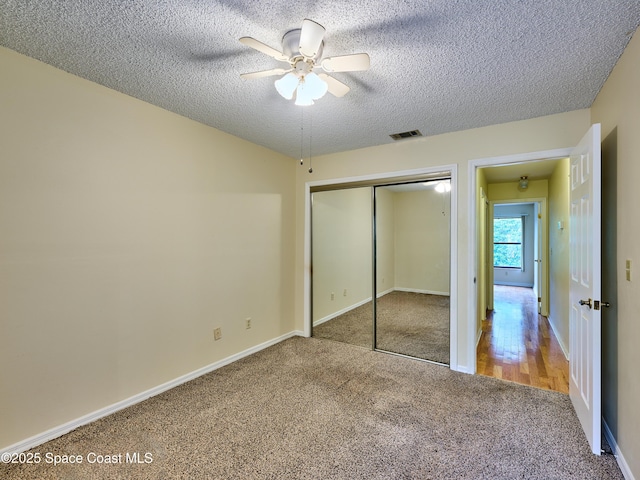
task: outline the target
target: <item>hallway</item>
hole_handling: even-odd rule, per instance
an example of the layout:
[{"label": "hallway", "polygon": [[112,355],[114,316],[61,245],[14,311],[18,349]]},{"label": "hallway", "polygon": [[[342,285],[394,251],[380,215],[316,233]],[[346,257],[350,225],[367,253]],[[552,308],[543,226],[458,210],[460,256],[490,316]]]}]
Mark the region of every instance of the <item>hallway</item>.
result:
[{"label": "hallway", "polygon": [[482,322],[482,334],[477,350],[477,373],[536,387],[568,394],[569,389],[568,385],[569,365],[545,316],[537,315],[537,305],[536,298],[531,288],[494,285],[494,310],[489,312],[486,320]]}]

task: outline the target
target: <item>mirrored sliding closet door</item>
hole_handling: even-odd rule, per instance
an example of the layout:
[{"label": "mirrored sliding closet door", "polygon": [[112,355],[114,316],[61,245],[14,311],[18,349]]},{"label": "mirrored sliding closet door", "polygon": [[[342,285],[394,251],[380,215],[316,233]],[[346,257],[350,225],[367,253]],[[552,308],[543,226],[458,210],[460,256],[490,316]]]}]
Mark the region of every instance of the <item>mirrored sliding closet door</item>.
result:
[{"label": "mirrored sliding closet door", "polygon": [[449,280],[450,276],[450,183],[448,179],[434,181],[375,187],[375,247],[376,293],[375,316],[375,349],[409,356],[449,365],[450,338]]},{"label": "mirrored sliding closet door", "polygon": [[449,288],[450,280],[450,179],[441,177],[412,183],[369,186],[312,192],[312,328],[313,336],[449,365],[450,331]]},{"label": "mirrored sliding closet door", "polygon": [[313,336],[371,348],[373,344],[372,267],[372,187],[355,188],[317,192],[312,194],[312,302]]}]

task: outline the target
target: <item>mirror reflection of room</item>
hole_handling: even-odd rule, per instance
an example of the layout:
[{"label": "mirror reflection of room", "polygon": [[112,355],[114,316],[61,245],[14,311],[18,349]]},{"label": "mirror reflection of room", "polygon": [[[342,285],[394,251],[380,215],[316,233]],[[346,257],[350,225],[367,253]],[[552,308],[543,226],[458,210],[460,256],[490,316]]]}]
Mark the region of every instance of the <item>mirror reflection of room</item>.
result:
[{"label": "mirror reflection of room", "polygon": [[312,234],[313,336],[409,356],[444,364],[449,364],[450,336],[449,282],[450,274],[450,183],[448,179],[432,181],[375,187],[376,305],[372,304],[373,273],[372,228],[373,215],[371,187],[319,192],[313,194]]},{"label": "mirror reflection of room", "polygon": [[313,336],[361,346],[369,349],[373,346],[372,273],[372,186],[346,189],[316,192],[312,196],[312,302]]},{"label": "mirror reflection of room", "polygon": [[376,243],[377,287],[376,314],[376,348],[382,350],[449,365],[450,337],[450,313],[449,296],[450,274],[450,180],[444,179],[432,181],[381,187],[376,187]]}]

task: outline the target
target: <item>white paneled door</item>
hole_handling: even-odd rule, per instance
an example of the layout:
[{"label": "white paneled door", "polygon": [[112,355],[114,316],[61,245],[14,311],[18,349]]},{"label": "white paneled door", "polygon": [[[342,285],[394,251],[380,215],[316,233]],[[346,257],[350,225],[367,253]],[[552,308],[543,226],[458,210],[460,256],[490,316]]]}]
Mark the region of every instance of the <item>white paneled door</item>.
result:
[{"label": "white paneled door", "polygon": [[570,367],[570,397],[594,454],[601,454],[601,309],[600,301],[601,287],[601,176],[600,124],[594,124],[571,154],[570,189]]}]

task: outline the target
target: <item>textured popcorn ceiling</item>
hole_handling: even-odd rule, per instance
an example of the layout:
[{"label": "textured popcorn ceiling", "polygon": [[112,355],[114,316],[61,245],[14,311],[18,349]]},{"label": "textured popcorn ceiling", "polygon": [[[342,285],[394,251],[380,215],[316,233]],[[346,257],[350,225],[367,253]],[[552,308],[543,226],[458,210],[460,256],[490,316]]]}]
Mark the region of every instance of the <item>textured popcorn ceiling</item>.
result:
[{"label": "textured popcorn ceiling", "polygon": [[[293,157],[300,157],[301,121],[305,126],[304,156],[308,156],[311,133],[313,156],[392,142],[388,134],[418,129],[426,136],[589,107],[640,22],[640,0],[373,0],[284,2],[275,0],[0,0],[0,44],[82,77]],[[352,89],[343,99],[327,95],[310,107],[298,107],[278,95],[272,83],[278,77],[244,80],[238,74],[285,65],[239,43],[238,38],[249,35],[279,50],[282,34],[299,26],[308,17],[326,26],[324,56],[366,52],[372,57],[370,71],[334,75]]]}]

